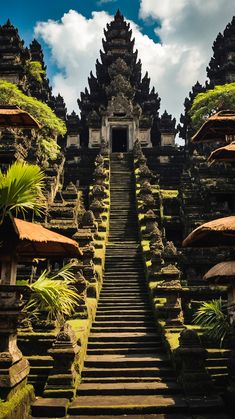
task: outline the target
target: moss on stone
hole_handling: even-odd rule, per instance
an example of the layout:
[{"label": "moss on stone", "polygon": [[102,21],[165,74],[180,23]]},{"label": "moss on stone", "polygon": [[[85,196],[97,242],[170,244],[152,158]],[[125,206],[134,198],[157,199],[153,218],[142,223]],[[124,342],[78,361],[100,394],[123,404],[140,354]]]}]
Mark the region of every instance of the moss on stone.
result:
[{"label": "moss on stone", "polygon": [[170,199],[177,198],[179,194],[179,191],[177,190],[169,190],[161,189],[160,192],[163,199]]},{"label": "moss on stone", "polygon": [[29,415],[30,410],[30,406],[35,397],[34,392],[33,386],[31,385],[26,385],[26,386],[15,393],[11,398],[11,399],[5,402],[1,402],[0,405],[0,419],[10,419],[27,418]]}]

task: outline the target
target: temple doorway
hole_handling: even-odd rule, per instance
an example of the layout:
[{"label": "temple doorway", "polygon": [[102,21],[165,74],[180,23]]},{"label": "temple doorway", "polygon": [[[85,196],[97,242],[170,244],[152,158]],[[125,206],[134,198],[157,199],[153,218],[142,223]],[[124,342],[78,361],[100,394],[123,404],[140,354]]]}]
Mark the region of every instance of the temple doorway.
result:
[{"label": "temple doorway", "polygon": [[128,150],[128,145],[127,140],[128,142],[127,128],[123,127],[121,128],[112,128],[112,152],[127,152]]}]

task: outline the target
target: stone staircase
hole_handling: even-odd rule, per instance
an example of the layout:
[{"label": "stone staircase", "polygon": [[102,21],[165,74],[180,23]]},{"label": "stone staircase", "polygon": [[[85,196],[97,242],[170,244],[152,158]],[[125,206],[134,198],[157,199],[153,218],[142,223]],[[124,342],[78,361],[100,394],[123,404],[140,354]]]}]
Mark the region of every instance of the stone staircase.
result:
[{"label": "stone staircase", "polygon": [[131,157],[127,153],[121,161],[114,154],[111,159],[111,206],[109,242],[107,246],[104,283],[101,293],[95,321],[92,326],[81,384],[78,389],[77,397],[70,405],[68,413],[72,416],[96,416],[101,415],[109,417],[116,415],[153,414],[169,413],[182,415],[187,409],[181,390],[176,382],[175,374],[165,352],[159,335],[157,334],[148,299],[147,291],[145,287],[144,270],[138,239],[137,217],[135,207],[134,184]]},{"label": "stone staircase", "polygon": [[144,267],[138,237],[138,229],[135,202],[132,156],[126,153],[123,159],[119,160],[118,155],[111,155],[111,205],[109,242],[107,244],[104,281],[100,297],[95,320],[92,326],[85,363],[82,375],[82,381],[77,391],[77,397],[70,404],[68,399],[39,399],[32,405],[32,417],[63,417],[69,419],[96,418],[119,418],[130,417],[137,419],[150,418],[167,419],[181,419],[198,418],[211,419],[215,417],[223,419],[228,416],[220,415],[221,405],[216,400],[198,397],[194,398],[184,397],[183,391],[177,382],[175,372],[167,355],[153,317],[145,283]]}]

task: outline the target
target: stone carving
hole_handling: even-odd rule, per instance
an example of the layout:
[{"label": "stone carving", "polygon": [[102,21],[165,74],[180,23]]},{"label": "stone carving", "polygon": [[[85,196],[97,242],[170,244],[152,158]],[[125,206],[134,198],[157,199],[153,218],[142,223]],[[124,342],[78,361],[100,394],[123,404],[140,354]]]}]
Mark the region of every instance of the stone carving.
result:
[{"label": "stone carving", "polygon": [[106,142],[104,138],[101,139],[100,154],[105,157],[109,156],[109,151],[110,153],[109,147],[109,143],[107,141]]},{"label": "stone carving", "polygon": [[134,89],[131,84],[123,75],[119,74],[115,76],[114,77],[106,88],[106,92],[107,96],[111,98],[113,96],[119,96],[120,94],[121,93],[127,97],[127,98],[132,99],[134,95]]},{"label": "stone carving", "polygon": [[78,364],[78,360],[80,348],[78,345],[77,340],[75,333],[70,324],[65,323],[57,336],[56,340],[51,349],[48,350],[48,353],[53,357],[54,363],[53,369],[48,378],[44,393],[44,397],[45,396],[53,395],[54,392],[59,389],[60,391],[60,395],[64,393],[72,398],[74,395],[78,383],[79,375]]},{"label": "stone carving", "polygon": [[104,162],[104,158],[103,155],[99,154],[98,154],[95,159],[95,166],[103,166]]},{"label": "stone carving", "polygon": [[104,210],[104,207],[102,203],[97,199],[93,199],[92,203],[90,204],[90,208],[94,214],[96,220],[101,220],[101,214]]},{"label": "stone carving", "polygon": [[92,198],[100,200],[102,200],[106,198],[107,198],[107,193],[105,187],[102,185],[94,185],[94,186],[91,192]]}]

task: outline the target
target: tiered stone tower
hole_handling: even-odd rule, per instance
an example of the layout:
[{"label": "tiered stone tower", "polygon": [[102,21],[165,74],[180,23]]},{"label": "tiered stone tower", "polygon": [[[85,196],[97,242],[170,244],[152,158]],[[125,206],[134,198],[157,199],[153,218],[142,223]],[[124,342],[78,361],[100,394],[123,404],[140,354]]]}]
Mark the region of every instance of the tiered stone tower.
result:
[{"label": "tiered stone tower", "polygon": [[89,86],[81,96],[78,102],[81,112],[82,127],[81,142],[90,147],[96,147],[100,145],[102,138],[109,143],[111,151],[116,152],[124,152],[132,150],[135,139],[138,138],[143,146],[149,147],[154,143],[159,142],[160,138],[158,110],[160,105],[160,99],[154,88],[150,91],[150,80],[147,73],[142,79],[141,68],[141,61],[137,59],[138,52],[134,48],[134,41],[130,28],[130,24],[126,22],[118,10],[113,21],[107,25],[107,30],[104,31],[105,37],[103,40],[103,51],[100,51],[100,58],[101,62],[97,60],[96,65],[96,77],[91,73],[88,80]]},{"label": "tiered stone tower", "polygon": [[219,33],[213,45],[213,50],[214,54],[207,68],[207,74],[209,78],[212,85],[218,85],[228,83],[235,82],[235,16],[232,20],[226,27],[223,34]]}]

